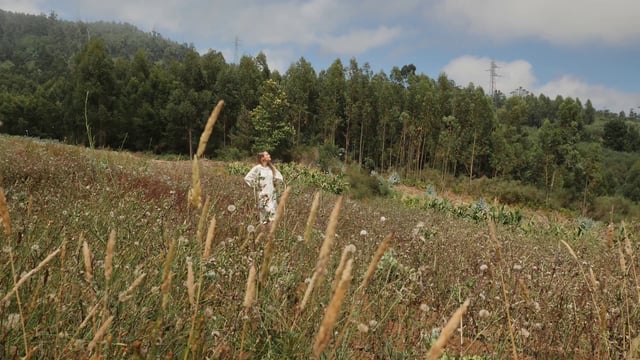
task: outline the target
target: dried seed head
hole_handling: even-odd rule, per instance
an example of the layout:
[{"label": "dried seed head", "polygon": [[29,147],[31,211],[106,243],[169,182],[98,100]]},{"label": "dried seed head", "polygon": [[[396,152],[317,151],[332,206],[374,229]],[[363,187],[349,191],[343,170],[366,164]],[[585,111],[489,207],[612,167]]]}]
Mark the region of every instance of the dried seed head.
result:
[{"label": "dried seed head", "polygon": [[215,233],[216,221],[215,217],[212,217],[212,218],[209,225],[203,253],[203,260],[207,261],[211,255],[212,248],[212,244],[214,237]]},{"label": "dried seed head", "polygon": [[6,236],[9,237],[11,233],[10,217],[7,203],[4,191],[0,186],[0,223],[3,227]]},{"label": "dried seed head", "polygon": [[339,314],[341,306],[349,286],[352,276],[351,277],[353,259],[349,259],[344,269],[341,280],[326,310],[325,315],[320,326],[313,348],[314,354],[318,359],[328,343],[334,326]]},{"label": "dried seed head", "polygon": [[215,107],[209,117],[204,130],[200,138],[198,147],[197,152],[197,157],[202,157],[206,148],[206,146],[212,132],[214,126],[221,111],[224,104],[224,100],[220,100]]},{"label": "dried seed head", "polygon": [[435,360],[439,358],[443,351],[446,344],[449,340],[460,323],[463,315],[466,311],[469,305],[469,300],[467,299],[459,309],[455,312],[442,330],[435,344],[432,346],[427,355],[428,360]]},{"label": "dried seed head", "polygon": [[252,306],[255,300],[256,275],[256,269],[253,264],[250,269],[247,281],[245,296],[243,306],[248,309]]},{"label": "dried seed head", "polygon": [[93,277],[92,272],[91,257],[91,253],[88,245],[86,241],[83,241],[83,255],[85,270],[85,278],[87,282],[87,283],[91,284],[92,282]]},{"label": "dried seed head", "polygon": [[105,277],[108,282],[111,278],[113,267],[113,261],[115,248],[116,234],[115,230],[111,230],[107,244],[105,260]]},{"label": "dried seed head", "polygon": [[188,295],[189,301],[192,307],[196,306],[195,305],[195,278],[193,269],[193,265],[192,261],[187,261],[187,280],[186,284]]}]

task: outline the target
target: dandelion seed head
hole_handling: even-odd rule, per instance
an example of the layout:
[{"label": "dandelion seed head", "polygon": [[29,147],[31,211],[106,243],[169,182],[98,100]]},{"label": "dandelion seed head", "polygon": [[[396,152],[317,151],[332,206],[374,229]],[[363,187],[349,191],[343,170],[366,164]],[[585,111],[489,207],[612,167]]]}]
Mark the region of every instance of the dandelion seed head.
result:
[{"label": "dandelion seed head", "polygon": [[236,206],[232,204],[228,206],[227,209],[228,211],[232,213],[236,211]]}]

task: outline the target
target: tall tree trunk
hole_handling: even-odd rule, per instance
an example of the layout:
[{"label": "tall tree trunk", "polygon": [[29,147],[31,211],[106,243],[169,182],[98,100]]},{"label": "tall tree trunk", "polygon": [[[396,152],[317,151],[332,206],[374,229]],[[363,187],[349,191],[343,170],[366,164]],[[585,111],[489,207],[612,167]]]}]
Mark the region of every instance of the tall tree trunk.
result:
[{"label": "tall tree trunk", "polygon": [[473,176],[474,159],[475,155],[475,150],[477,134],[478,133],[474,132],[473,141],[471,158],[469,180],[470,180],[469,184],[471,185],[472,180]]},{"label": "tall tree trunk", "polygon": [[385,146],[386,125],[386,123],[383,123],[382,130],[382,148],[380,160],[380,167],[381,171],[384,171],[385,170],[384,166]]},{"label": "tall tree trunk", "polygon": [[363,141],[364,125],[364,121],[362,121],[361,124],[359,151],[359,164],[362,165],[363,163]]}]

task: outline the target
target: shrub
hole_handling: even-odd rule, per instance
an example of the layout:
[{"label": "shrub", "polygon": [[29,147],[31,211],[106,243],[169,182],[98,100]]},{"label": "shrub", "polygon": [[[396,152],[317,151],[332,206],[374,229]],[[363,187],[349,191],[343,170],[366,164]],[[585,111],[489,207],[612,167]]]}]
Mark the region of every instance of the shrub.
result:
[{"label": "shrub", "polygon": [[591,217],[597,220],[608,221],[612,218],[613,221],[620,221],[626,218],[637,218],[640,214],[640,206],[627,198],[620,196],[604,196],[602,197],[598,197],[593,201],[592,208],[589,212]]},{"label": "shrub", "polygon": [[357,165],[349,167],[346,174],[348,183],[350,184],[350,195],[355,198],[358,199],[366,198],[376,196],[386,196],[390,194],[390,189],[386,182],[382,177],[370,175],[364,171]]}]

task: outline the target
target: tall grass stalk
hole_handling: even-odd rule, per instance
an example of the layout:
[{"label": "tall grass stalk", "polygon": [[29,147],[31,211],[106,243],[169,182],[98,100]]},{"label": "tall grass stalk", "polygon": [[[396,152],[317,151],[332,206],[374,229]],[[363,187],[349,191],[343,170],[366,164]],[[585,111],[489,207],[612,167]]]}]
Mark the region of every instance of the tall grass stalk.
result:
[{"label": "tall grass stalk", "polygon": [[9,255],[12,274],[12,278],[14,283],[14,288],[16,288],[15,294],[20,316],[20,322],[23,338],[23,342],[25,355],[28,354],[29,350],[27,338],[26,333],[25,320],[23,308],[21,300],[19,293],[17,284],[17,277],[15,269],[15,265],[13,255],[13,250],[9,247]]},{"label": "tall grass stalk", "polygon": [[220,100],[212,111],[205,126],[205,128],[200,138],[198,148],[196,154],[198,158],[202,157],[206,149],[206,146],[215,124],[224,104],[224,100]]},{"label": "tall grass stalk", "polygon": [[161,311],[157,319],[150,342],[149,347],[150,347],[149,354],[153,354],[157,341],[163,321],[165,315],[166,315],[169,298],[169,294],[173,275],[171,268],[176,252],[177,240],[174,238],[170,244],[163,266],[162,279],[160,287],[161,303]]},{"label": "tall grass stalk", "polygon": [[334,281],[332,282],[331,291],[334,291],[337,286],[338,285],[347,262],[351,254],[355,253],[356,249],[354,245],[350,244],[345,247],[342,252],[340,261],[338,266],[336,269],[334,276]]},{"label": "tall grass stalk", "polygon": [[87,313],[87,314],[80,325],[78,327],[75,332],[65,346],[61,351],[62,356],[63,358],[65,354],[65,350],[71,346],[74,342],[74,341],[80,333],[83,328],[88,324],[89,320],[93,319],[94,316],[98,309],[100,305],[100,303],[95,303],[92,307]]},{"label": "tall grass stalk", "polygon": [[497,257],[499,277],[500,276],[502,294],[506,315],[508,329],[512,347],[511,346],[513,360],[518,360],[518,355],[513,330],[512,319],[510,311],[510,303],[506,289],[506,284],[504,279],[503,260],[501,249],[501,245],[498,239],[495,224],[493,220],[489,214],[486,214],[487,221],[491,238],[494,245]]},{"label": "tall grass stalk", "polygon": [[314,195],[308,219],[306,225],[304,235],[304,243],[308,243],[310,240],[318,209],[319,207],[320,193],[318,190]]},{"label": "tall grass stalk", "polygon": [[[205,263],[211,255],[212,245],[214,238],[216,224],[215,217],[211,218],[207,232],[207,236],[203,245],[203,249],[200,262],[200,272],[197,287],[194,291],[194,277],[192,268],[188,271],[187,284],[190,302],[193,309],[191,320],[191,324],[187,346],[184,355],[184,360],[188,359],[190,351],[195,354],[194,341],[196,321],[199,311],[200,300],[205,271]],[[206,203],[209,204],[209,197],[207,197]]]},{"label": "tall grass stalk", "polygon": [[628,257],[629,255],[631,272],[634,281],[637,295],[637,301],[640,306],[640,284],[637,273],[636,268],[636,262],[631,241],[628,235],[625,224],[623,222],[623,230],[624,242],[625,252]]},{"label": "tall grass stalk", "polygon": [[91,352],[103,338],[106,333],[108,330],[114,318],[113,314],[104,322],[103,323],[95,334],[94,337],[88,346],[88,351]]},{"label": "tall grass stalk", "polygon": [[361,298],[364,294],[369,283],[374,273],[381,258],[391,245],[394,239],[394,234],[390,232],[384,239],[379,246],[376,252],[372,258],[364,277],[359,287],[359,297]]},{"label": "tall grass stalk", "polygon": [[249,320],[249,311],[255,302],[256,284],[256,269],[254,265],[252,265],[248,274],[245,295],[243,303],[244,311],[243,322],[243,326],[239,351],[239,359],[243,358],[244,347],[244,343],[248,327]]},{"label": "tall grass stalk", "polygon": [[339,216],[343,201],[343,197],[341,195],[337,200],[330,215],[329,221],[325,233],[325,238],[321,247],[314,272],[306,289],[302,300],[298,307],[299,312],[303,311],[310,298],[312,292],[315,286],[320,284],[326,272],[332,245],[335,239],[335,235]]},{"label": "tall grass stalk", "polygon": [[267,242],[265,246],[263,261],[261,265],[259,276],[259,280],[260,284],[265,285],[269,271],[270,263],[273,253],[275,245],[275,233],[278,225],[284,213],[285,206],[291,190],[291,187],[287,187],[283,193],[279,202],[278,205],[274,221],[271,222],[269,230]]},{"label": "tall grass stalk", "polygon": [[439,359],[442,354],[447,343],[460,323],[465,312],[466,312],[470,302],[468,298],[456,311],[449,320],[442,330],[438,338],[435,343],[430,349],[427,355],[427,360],[435,360]]},{"label": "tall grass stalk", "polygon": [[373,256],[368,266],[367,272],[366,272],[362,282],[356,291],[356,300],[348,311],[348,319],[345,323],[336,339],[335,345],[329,358],[333,358],[335,353],[341,344],[351,323],[355,322],[357,317],[354,307],[360,306],[361,303],[364,298],[364,294],[381,258],[391,245],[394,239],[394,233],[389,233],[380,244]]},{"label": "tall grass stalk", "polygon": [[11,233],[11,224],[9,212],[7,203],[4,191],[2,187],[0,187],[0,222],[3,226],[5,235],[9,238]]},{"label": "tall grass stalk", "polygon": [[199,170],[198,157],[194,154],[192,165],[192,185],[188,192],[188,201],[191,206],[196,209],[200,209],[202,205],[202,201],[201,196],[202,196],[201,187],[201,183],[199,174]]},{"label": "tall grass stalk", "polygon": [[352,270],[353,260],[349,259],[342,274],[341,279],[327,307],[313,346],[313,352],[316,359],[319,359],[330,339],[336,321],[339,315],[341,307],[349,287],[352,277]]},{"label": "tall grass stalk", "polygon": [[115,249],[116,237],[116,232],[113,228],[110,233],[107,245],[105,259],[105,278],[104,301],[103,322],[105,321],[108,314],[108,302],[110,286],[113,270],[113,261]]},{"label": "tall grass stalk", "polygon": [[[17,292],[18,289],[30,278],[39,271],[43,269],[52,259],[60,253],[60,249],[56,249],[37,265],[36,267],[20,277],[20,278],[16,283],[15,281],[13,287],[3,298],[0,302],[0,305],[2,305],[9,300],[12,295]],[[9,249],[11,254],[12,249]]]},{"label": "tall grass stalk", "polygon": [[597,293],[598,283],[591,268],[589,268],[589,278],[586,274],[578,257],[570,245],[563,240],[559,240],[567,249],[576,262],[591,296],[593,306],[593,310],[599,322],[599,326],[602,337],[598,345],[598,354],[599,358],[608,358],[608,349],[606,317],[606,308],[604,303],[600,304]]}]

